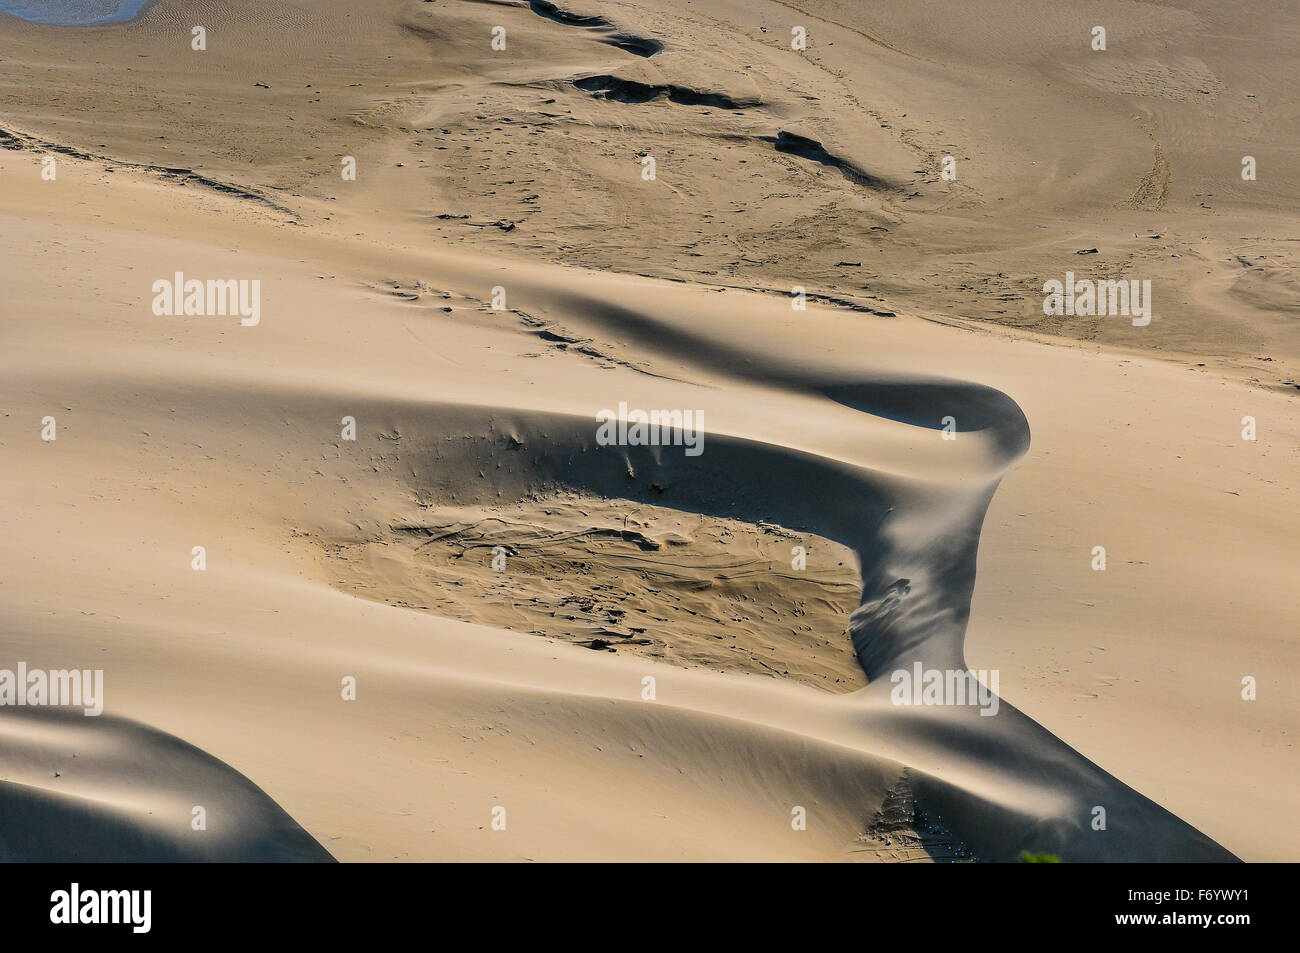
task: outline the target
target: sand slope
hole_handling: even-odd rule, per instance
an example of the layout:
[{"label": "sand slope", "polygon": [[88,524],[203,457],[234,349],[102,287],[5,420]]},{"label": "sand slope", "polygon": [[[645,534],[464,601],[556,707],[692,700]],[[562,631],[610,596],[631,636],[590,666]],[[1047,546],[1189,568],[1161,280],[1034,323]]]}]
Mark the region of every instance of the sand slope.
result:
[{"label": "sand slope", "polygon": [[0,861],[107,862],[120,860],[285,862],[330,860],[330,855],[250,781],[199,750],[153,729],[112,716],[89,717],[59,709],[7,708],[0,722],[0,756],[6,776],[0,782],[6,817],[0,833]]},{"label": "sand slope", "polygon": [[[1294,479],[1300,423],[1286,377],[1296,358],[1287,309],[1290,222],[1245,202],[1203,243],[1189,196],[1171,185],[1163,198],[1174,283],[1190,254],[1252,255],[1222,236],[1249,219],[1249,245],[1278,264],[1212,266],[1194,307],[1148,328],[1028,326],[1106,344],[1071,345],[1020,329],[972,331],[969,318],[994,318],[989,289],[956,282],[1006,258],[1037,280],[1077,263],[1076,247],[1150,223],[1150,188],[1128,201],[1151,156],[1071,170],[1078,143],[1052,142],[1041,159],[1066,193],[1010,177],[950,188],[933,174],[935,136],[966,109],[934,61],[1000,89],[1037,33],[1006,49],[959,22],[946,33],[870,12],[805,57],[778,55],[769,36],[806,17],[816,38],[853,11],[720,4],[663,11],[623,3],[562,15],[544,4],[160,4],[125,26],[70,32],[4,20],[0,228],[7,273],[0,431],[7,497],[0,560],[1,663],[104,669],[108,715],[101,725],[0,710],[7,739],[0,777],[43,769],[45,752],[76,747],[98,763],[75,796],[116,803],[113,823],[83,825],[94,857],[219,856],[362,859],[1014,859],[1023,848],[1080,860],[1290,859],[1300,842],[1270,821],[1294,805],[1297,603],[1288,577],[1300,554]],[[970,707],[906,708],[890,703],[889,673],[914,665],[998,669],[1003,700],[991,718]],[[597,445],[595,413],[617,405],[702,411],[706,451]],[[262,318],[154,315],[151,283],[175,274],[261,280]],[[171,735],[229,766],[177,755],[130,801],[111,797],[118,773]],[[148,815],[198,790],[248,821],[195,847],[187,814]],[[1106,129],[1134,82],[1061,61]],[[1205,25],[1211,14],[1123,4],[1115,21],[1150,38]],[[926,127],[899,129],[883,103],[865,132],[859,68]],[[476,40],[506,22],[512,55],[492,60]],[[60,93],[41,100],[19,88],[37,62]],[[211,30],[207,60],[183,46],[195,16]],[[0,833],[15,856],[40,857],[50,842]],[[37,809],[54,819],[63,777],[43,780]],[[106,51],[80,75],[67,66],[91,42]],[[975,138],[1011,154],[1024,145],[994,129]],[[139,86],[108,78],[112,60],[141,72]],[[658,181],[638,178],[647,151],[664,159]],[[359,156],[357,182],[338,179],[339,156]],[[793,282],[814,296],[806,312],[789,307]],[[1040,89],[1021,104],[1050,114],[1052,93]],[[1260,421],[1260,441],[1239,440],[1244,414]],[[1259,701],[1240,700],[1241,676],[1259,678]],[[1093,545],[1111,553],[1105,574],[1088,569]],[[1171,145],[1160,149],[1175,170],[1196,163]],[[57,182],[39,179],[46,154],[59,156]],[[1243,301],[1269,319],[1237,327]],[[1010,283],[1024,314],[1042,303]],[[1180,361],[1143,351],[1188,347]]]}]

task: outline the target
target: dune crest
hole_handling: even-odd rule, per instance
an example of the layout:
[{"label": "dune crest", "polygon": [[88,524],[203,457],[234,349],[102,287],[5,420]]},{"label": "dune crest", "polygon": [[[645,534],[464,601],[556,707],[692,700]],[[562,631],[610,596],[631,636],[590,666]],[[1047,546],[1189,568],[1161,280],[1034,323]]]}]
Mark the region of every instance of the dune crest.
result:
[{"label": "dune crest", "polygon": [[[0,439],[8,498],[0,556],[0,663],[104,671],[101,720],[30,707],[0,711],[0,853],[16,858],[360,860],[1014,860],[1023,849],[1078,861],[1221,861],[1290,858],[1300,835],[1267,822],[1291,806],[1300,682],[1290,570],[1300,559],[1293,452],[1299,441],[1292,178],[1240,179],[1243,142],[1276,170],[1291,30],[1267,4],[1252,4],[1248,41],[1233,14],[1193,5],[1111,4],[1108,59],[1087,49],[1091,15],[1051,0],[1026,24],[1008,3],[686,2],[284,2],[165,0],[116,25],[70,29],[0,17],[0,248],[7,270]],[[1045,283],[1070,274],[1091,281],[1150,280],[1149,318],[1044,309]],[[1243,48],[1279,67],[1276,76],[1240,66]],[[188,826],[195,806],[208,808],[205,836]],[[232,287],[241,307],[207,305]]]}]

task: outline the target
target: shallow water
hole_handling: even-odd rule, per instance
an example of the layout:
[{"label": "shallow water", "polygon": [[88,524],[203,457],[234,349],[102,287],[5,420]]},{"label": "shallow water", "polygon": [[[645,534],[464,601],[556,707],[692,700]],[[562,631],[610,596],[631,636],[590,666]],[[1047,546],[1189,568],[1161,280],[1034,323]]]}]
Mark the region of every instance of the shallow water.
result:
[{"label": "shallow water", "polygon": [[58,25],[90,25],[123,22],[136,16],[150,0],[0,0],[0,14],[7,13],[33,22]]}]

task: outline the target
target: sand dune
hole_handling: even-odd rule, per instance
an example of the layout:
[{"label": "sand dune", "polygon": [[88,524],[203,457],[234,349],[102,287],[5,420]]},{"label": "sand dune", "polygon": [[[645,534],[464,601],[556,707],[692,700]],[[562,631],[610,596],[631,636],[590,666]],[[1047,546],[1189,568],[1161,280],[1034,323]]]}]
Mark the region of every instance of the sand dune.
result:
[{"label": "sand dune", "polygon": [[[1271,174],[1244,192],[1233,144],[1204,148],[1206,131],[1229,116],[1264,162],[1283,162],[1287,26],[1261,5],[1257,29],[1269,72],[1207,42],[1227,12],[1118,2],[1095,14],[1049,3],[1024,30],[1010,5],[527,3],[215,3],[163,0],[129,23],[71,30],[0,17],[0,243],[7,262],[0,433],[7,497],[0,560],[0,668],[103,669],[105,716],[0,709],[0,854],[8,859],[671,860],[1013,860],[1025,849],[1082,861],[1293,859],[1300,839],[1275,819],[1294,806],[1298,532],[1294,179]],[[1066,272],[1149,275],[1160,292],[1149,328],[1118,318],[1048,319],[1041,284]],[[259,314],[157,315],[153,283],[174,277],[260,281]],[[699,414],[701,448],[602,444],[597,417],[618,405]],[[915,668],[986,672],[987,705],[897,705],[891,676]],[[1113,24],[1110,62],[1090,60],[1084,38],[1095,16]],[[791,25],[807,26],[810,50],[789,51]],[[193,23],[208,27],[207,52],[188,48]],[[955,183],[937,174],[947,152],[960,156]],[[210,805],[208,831],[191,829],[196,804]],[[1259,421],[1259,441],[1239,439],[1244,415]],[[507,52],[489,49],[492,26],[506,26]],[[1241,700],[1242,676],[1259,680],[1258,701]]]},{"label": "sand dune", "polygon": [[0,860],[75,861],[109,861],[143,857],[166,861],[329,861],[329,854],[250,781],[204,753],[159,731],[111,716],[91,717],[55,709],[17,708],[0,720],[0,750],[6,776],[1,782],[6,817],[0,836]]}]

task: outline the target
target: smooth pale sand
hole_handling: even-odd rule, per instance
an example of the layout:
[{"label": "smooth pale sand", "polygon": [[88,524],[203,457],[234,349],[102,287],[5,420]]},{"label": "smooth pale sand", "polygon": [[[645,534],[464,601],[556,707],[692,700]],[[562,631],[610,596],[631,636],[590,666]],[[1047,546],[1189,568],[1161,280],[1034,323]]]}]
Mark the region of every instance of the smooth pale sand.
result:
[{"label": "smooth pale sand", "polygon": [[[1107,4],[1084,15],[1069,4],[939,3],[586,3],[561,7],[600,20],[562,23],[542,5],[438,2],[161,2],[124,26],[67,30],[0,18],[0,240],[5,267],[0,443],[5,500],[0,561],[0,667],[103,668],[107,714],[99,720],[34,709],[0,710],[0,857],[386,859],[908,860],[1053,851],[1067,860],[1295,860],[1300,696],[1297,320],[1294,18],[1272,4]],[[1041,283],[1066,272],[1153,280],[1154,320],[1043,318]],[[619,404],[704,411],[705,453],[596,446],[594,413]],[[1000,712],[892,706],[888,673],[913,664],[999,670]],[[153,315],[151,283],[174,274],[262,281],[262,321]],[[780,151],[792,134],[820,142],[825,154]],[[1087,50],[1092,21],[1108,24],[1109,52]],[[496,544],[514,547],[504,576],[486,568]],[[808,26],[808,53],[788,50],[791,25]],[[1241,155],[1258,156],[1260,180],[1240,181]],[[508,27],[508,54],[487,49],[495,24]],[[208,28],[208,52],[189,50],[191,25]],[[959,157],[957,182],[937,176],[943,155]],[[815,298],[805,312],[789,306],[795,283]],[[339,179],[342,156],[358,158],[357,182]],[[658,179],[642,181],[640,155],[656,156]],[[793,545],[809,551],[802,575],[788,564]],[[1258,679],[1258,701],[1241,700],[1242,677]],[[208,808],[208,830],[190,829],[194,805]],[[56,182],[39,177],[44,156],[58,157]],[[339,440],[343,416],[356,418],[357,441]],[[939,419],[957,418],[957,440],[941,440]]]}]

